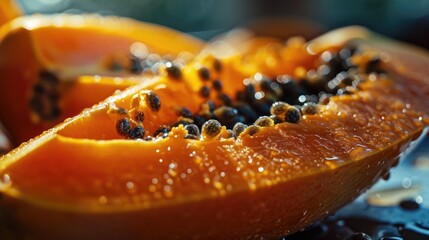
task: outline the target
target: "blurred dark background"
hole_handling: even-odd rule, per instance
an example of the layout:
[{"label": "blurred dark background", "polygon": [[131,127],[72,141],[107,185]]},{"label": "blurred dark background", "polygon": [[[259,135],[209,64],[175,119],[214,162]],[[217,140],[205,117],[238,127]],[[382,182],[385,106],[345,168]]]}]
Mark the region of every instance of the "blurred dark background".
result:
[{"label": "blurred dark background", "polygon": [[[98,13],[106,15],[114,15],[127,16],[144,21],[156,23],[167,26],[207,39],[238,26],[249,25],[258,26],[258,30],[267,30],[267,25],[258,24],[257,20],[267,17],[287,17],[292,24],[279,25],[274,31],[278,36],[282,36],[282,32],[306,31],[306,27],[312,28],[314,33],[348,25],[363,25],[375,31],[397,39],[414,43],[429,49],[429,0],[310,0],[290,1],[276,0],[169,0],[69,0],[19,0],[26,13],[52,13],[59,12],[80,13],[85,12]],[[291,30],[294,24],[301,27]]]}]

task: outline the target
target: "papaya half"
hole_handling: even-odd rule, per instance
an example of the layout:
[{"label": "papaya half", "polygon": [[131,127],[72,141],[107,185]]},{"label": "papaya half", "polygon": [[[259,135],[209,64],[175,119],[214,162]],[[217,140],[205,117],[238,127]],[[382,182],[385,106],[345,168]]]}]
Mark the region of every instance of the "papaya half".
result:
[{"label": "papaya half", "polygon": [[[166,58],[175,59],[179,56],[196,54],[203,46],[202,41],[167,28],[147,23],[138,22],[130,19],[115,17],[103,17],[95,15],[81,15],[77,16],[62,14],[50,16],[39,15],[20,17],[6,23],[0,30],[0,120],[8,130],[11,140],[15,146],[37,135],[61,122],[66,118],[76,115],[85,108],[90,107],[111,95],[117,90],[122,90],[129,86],[142,81],[141,75],[144,69],[143,62],[150,65],[151,59]],[[117,81],[116,77],[135,75],[136,79],[128,78],[128,81]],[[101,76],[85,78],[85,74]]]},{"label": "papaya half", "polygon": [[[352,27],[334,31],[307,43],[263,47],[225,58],[202,54],[182,67],[166,62],[160,63],[159,73],[88,109],[17,148],[0,159],[0,204],[7,237],[23,239],[274,239],[294,232],[330,214],[356,197],[388,172],[411,142],[420,136],[429,122],[428,64],[429,55],[423,50],[382,38],[362,28]],[[298,65],[289,54],[291,50],[305,54],[296,57]],[[294,68],[287,67],[292,61]]]},{"label": "papaya half", "polygon": [[[13,0],[5,0],[0,2],[0,26],[7,22],[8,21],[17,17],[21,15],[21,10],[17,3]],[[2,155],[7,152],[11,150],[11,146],[8,138],[3,127],[0,121],[0,155]]]}]

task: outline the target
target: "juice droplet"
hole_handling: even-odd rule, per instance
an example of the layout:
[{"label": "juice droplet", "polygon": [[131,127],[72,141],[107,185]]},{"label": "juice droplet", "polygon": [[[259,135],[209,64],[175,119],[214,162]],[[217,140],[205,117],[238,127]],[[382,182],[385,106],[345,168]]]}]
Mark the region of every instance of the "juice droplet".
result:
[{"label": "juice droplet", "polygon": [[0,189],[4,189],[10,187],[12,183],[12,181],[10,175],[6,174],[2,174],[4,175],[0,178]]},{"label": "juice droplet", "polygon": [[106,203],[107,205],[108,200],[106,196],[100,196],[98,199],[99,204],[105,205]]}]

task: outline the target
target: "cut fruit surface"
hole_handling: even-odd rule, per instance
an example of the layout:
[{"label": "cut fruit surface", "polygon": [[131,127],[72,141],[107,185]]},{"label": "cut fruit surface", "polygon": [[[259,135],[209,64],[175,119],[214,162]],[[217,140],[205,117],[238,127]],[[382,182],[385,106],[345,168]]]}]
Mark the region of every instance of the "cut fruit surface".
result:
[{"label": "cut fruit surface", "polygon": [[[181,68],[167,63],[160,66],[160,74],[122,92],[68,120],[18,148],[0,159],[1,191],[1,206],[12,233],[19,238],[46,239],[255,239],[262,238],[273,239],[295,232],[318,219],[325,217],[356,197],[389,171],[409,144],[421,134],[428,123],[429,109],[427,85],[426,70],[412,67],[429,64],[427,54],[404,45],[396,45],[405,50],[398,52],[388,40],[377,38],[371,33],[358,27],[336,31],[297,48],[302,49],[312,48],[294,68],[286,68],[281,72],[281,64],[288,64],[292,59],[283,60],[275,65],[261,65],[258,61],[265,61],[267,55],[259,55],[257,50],[241,55],[218,59],[203,55]],[[323,84],[323,91],[306,81],[322,65],[340,69],[333,78]],[[358,48],[340,63],[353,63],[346,66],[329,65],[328,56],[340,56],[341,50]],[[300,99],[329,91],[332,95],[323,100],[319,94],[315,102]],[[276,95],[275,102],[269,105],[267,117],[263,118],[271,99],[266,97],[270,94]],[[343,67],[354,81],[347,83]],[[252,125],[239,131],[239,122]],[[329,41],[331,34],[336,34],[336,42]],[[297,96],[291,100],[288,89]],[[294,83],[301,87],[287,88]],[[253,59],[247,65],[243,59]],[[409,59],[409,63],[402,63],[403,58]],[[333,84],[342,76],[341,83]]]},{"label": "cut fruit surface", "polygon": [[[83,15],[75,16],[62,14],[51,16],[36,15],[17,18],[4,25],[0,30],[0,120],[10,133],[12,142],[16,145],[38,135],[53,126],[110,96],[117,90],[122,90],[131,85],[143,81],[139,77],[142,73],[141,58],[148,58],[146,63],[151,66],[150,59],[166,57],[175,58],[181,54],[189,55],[196,54],[204,44],[199,40],[167,28],[151,24],[138,22],[130,19],[115,17],[103,17],[95,15]],[[120,83],[110,80],[116,76],[125,76],[136,75],[135,81],[125,81]],[[78,80],[80,75],[100,75],[90,80]],[[77,92],[82,95],[76,96]]]}]

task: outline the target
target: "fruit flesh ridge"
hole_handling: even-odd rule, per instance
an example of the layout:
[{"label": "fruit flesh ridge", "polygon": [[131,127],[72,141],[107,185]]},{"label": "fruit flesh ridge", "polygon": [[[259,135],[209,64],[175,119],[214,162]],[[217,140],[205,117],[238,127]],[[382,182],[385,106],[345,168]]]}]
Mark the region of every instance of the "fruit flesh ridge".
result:
[{"label": "fruit flesh ridge", "polygon": [[[276,192],[284,195],[285,206],[291,206],[293,200],[298,199],[287,199],[287,196],[292,196],[278,189],[281,185],[286,189],[291,190],[301,186],[304,190],[307,187],[316,187],[310,178],[317,176],[335,176],[341,169],[349,171],[351,176],[353,171],[351,166],[355,166],[363,175],[365,171],[371,172],[370,176],[375,176],[377,177],[362,180],[367,184],[380,176],[380,172],[374,173],[375,169],[366,170],[366,163],[371,164],[379,165],[384,168],[389,166],[394,163],[390,160],[397,156],[401,150],[399,146],[405,145],[409,142],[410,138],[417,136],[420,132],[424,125],[423,118],[428,115],[424,112],[426,104],[416,102],[412,93],[406,91],[406,93],[400,92],[401,88],[407,89],[407,83],[408,79],[398,77],[394,82],[394,87],[391,82],[376,82],[366,87],[366,91],[361,92],[356,96],[344,96],[337,98],[341,100],[337,100],[327,105],[328,109],[322,112],[322,117],[315,116],[303,120],[299,127],[293,125],[283,124],[270,129],[266,129],[260,136],[268,136],[269,141],[261,145],[261,139],[256,135],[253,137],[243,137],[242,141],[245,146],[242,150],[238,144],[227,140],[214,143],[209,142],[200,144],[215,145],[218,147],[199,146],[197,143],[193,146],[197,150],[195,156],[200,156],[203,160],[205,156],[213,156],[215,160],[208,164],[211,167],[221,168],[226,155],[228,159],[234,159],[237,165],[226,167],[224,172],[228,175],[236,170],[239,163],[243,163],[243,174],[234,183],[234,179],[228,179],[221,182],[222,187],[231,182],[245,190],[243,194],[248,194],[252,195],[251,199],[258,199],[264,202],[261,198],[264,191],[268,191],[264,195],[269,195]],[[279,148],[272,150],[287,149],[285,152],[279,154],[279,159],[287,159],[293,157],[295,153],[300,157],[300,161],[296,165],[285,162],[278,164],[284,167],[287,171],[281,173],[280,177],[275,174],[275,170],[280,167],[269,161],[272,153],[264,150],[272,148],[275,142]],[[72,142],[79,146],[82,142],[82,146],[94,144],[102,147],[110,148],[109,143],[105,142],[99,142],[88,140],[82,140],[76,141],[72,139],[67,139],[60,136],[56,136],[46,143],[47,145],[51,144],[59,144],[64,146],[73,145],[70,149],[76,149]],[[34,164],[33,168],[36,172],[39,161],[46,161],[47,159],[38,159],[36,151],[26,156],[13,166],[9,167],[10,171],[17,171],[12,175],[19,176],[19,171],[25,168],[19,164],[28,165],[32,163],[24,158],[34,159]],[[228,196],[226,197],[219,197],[220,201],[230,201],[240,194],[240,188],[237,189],[233,188],[235,194],[229,193],[222,195],[222,191],[218,189],[217,185],[213,184],[212,189],[207,188],[201,195],[212,196]],[[118,152],[123,149],[122,145],[131,150],[131,156],[135,156],[132,149],[143,145],[151,150],[150,143],[121,140],[122,141],[113,143],[118,146]],[[175,185],[177,191],[171,194],[179,203],[181,198],[181,192],[186,193],[187,185],[182,186],[178,180],[179,184]],[[181,138],[177,138],[180,140],[169,142],[164,148],[178,147],[176,149],[185,149],[183,144],[189,142]],[[344,193],[338,196],[345,196],[349,194],[354,183],[347,180],[344,175],[340,175],[338,180],[343,182],[350,189],[343,189]],[[317,136],[319,136],[320,141],[327,140],[325,144],[318,143],[315,147],[312,142],[303,142],[303,139],[309,139]],[[67,127],[73,126],[75,120],[71,120],[69,125],[60,130],[59,134],[68,137],[71,131],[67,133]],[[94,115],[101,114],[101,117],[106,114],[106,106],[88,113]],[[146,163],[152,163],[158,166],[163,165],[157,163],[158,158],[154,155],[149,160],[145,159]],[[317,152],[312,152],[318,147],[331,144],[336,146],[323,148],[323,153]],[[190,182],[205,184],[203,176],[195,176],[198,180],[193,180]],[[346,162],[337,161],[333,164],[329,159],[336,155],[341,160]],[[167,173],[170,168],[170,163],[167,167],[156,169]],[[415,109],[408,109],[405,102],[411,102]],[[305,221],[295,225],[289,221],[289,226],[303,226]],[[291,142],[284,141],[282,133],[287,135]],[[301,156],[306,156],[312,160],[316,159],[320,161],[306,161]],[[379,131],[376,140],[370,132]],[[167,202],[169,194],[164,194],[161,198]],[[113,201],[113,206],[107,201],[108,209],[115,209]],[[330,142],[333,134],[338,142],[334,143]],[[202,168],[201,173],[210,173],[209,169]],[[257,153],[250,163],[248,156]],[[295,147],[299,141],[303,143],[301,148]],[[214,149],[219,153],[210,153],[207,149]],[[184,133],[179,129],[176,134],[179,136]],[[322,154],[316,158],[312,158],[312,154]],[[186,163],[192,162],[192,158],[188,159],[184,158]],[[120,190],[120,195],[124,193],[127,182],[124,188]],[[135,163],[142,159],[129,159]],[[331,132],[332,126],[337,127],[335,132]],[[367,153],[373,153],[374,158],[367,156]],[[336,116],[334,115],[341,111],[344,115]],[[98,133],[95,132],[93,138],[98,139]],[[259,172],[259,166],[264,166],[262,172]],[[338,190],[338,183],[333,184],[337,187],[331,188]],[[356,148],[356,143],[360,144],[362,148]],[[197,197],[193,198],[183,194],[191,199],[197,199],[202,200]],[[278,219],[275,213],[271,219]],[[348,136],[358,136],[349,140]],[[368,122],[363,122],[362,119],[369,119]],[[241,151],[245,151],[245,154],[237,154]],[[234,156],[227,149],[233,150]],[[327,197],[327,202],[334,200]],[[139,181],[132,182],[138,186]],[[195,168],[198,169],[198,163],[195,163]],[[337,201],[343,203],[344,198]],[[390,91],[387,95],[384,89]],[[143,203],[139,208],[145,208]],[[268,175],[264,176],[264,172],[268,172]],[[278,182],[275,182],[277,176],[279,178]],[[311,217],[304,217],[310,221]],[[389,122],[389,120],[396,121],[395,123]],[[164,201],[155,201],[160,204]],[[407,115],[402,111],[406,109]],[[244,172],[250,177],[246,178]],[[38,150],[43,152],[43,147]],[[137,90],[137,87],[129,91]],[[369,134],[361,134],[366,131]],[[151,149],[155,153],[157,149]],[[306,196],[302,192],[300,196]],[[106,197],[106,199],[112,199],[112,197]],[[60,199],[66,202],[68,199]],[[356,164],[358,161],[363,165]],[[173,205],[166,204],[166,206],[175,206]],[[314,170],[319,168],[320,172]],[[94,203],[100,200],[99,197]],[[359,129],[355,127],[361,125]],[[74,138],[83,136],[73,136]],[[92,168],[87,166],[87,170]],[[266,199],[266,203],[271,202]],[[119,205],[124,204],[119,201]],[[299,206],[297,209],[303,210]],[[139,154],[137,149],[135,153]],[[294,186],[287,184],[296,184]],[[327,193],[321,193],[322,196]],[[52,199],[53,195],[48,197]],[[156,198],[154,193],[153,199]],[[272,222],[273,226],[277,225]],[[213,190],[212,194],[209,190]],[[54,197],[62,197],[58,195]],[[330,203],[326,203],[328,207]],[[180,163],[176,166],[181,166]],[[220,175],[220,172],[215,172]],[[330,189],[328,186],[326,190]],[[152,206],[156,209],[155,205]]]}]

